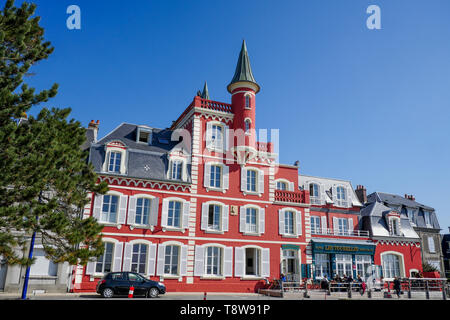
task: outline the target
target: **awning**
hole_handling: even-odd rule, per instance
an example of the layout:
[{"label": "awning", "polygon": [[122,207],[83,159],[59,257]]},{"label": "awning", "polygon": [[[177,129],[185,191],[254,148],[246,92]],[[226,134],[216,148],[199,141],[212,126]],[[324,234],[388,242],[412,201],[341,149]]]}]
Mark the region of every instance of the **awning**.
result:
[{"label": "awning", "polygon": [[376,244],[372,242],[368,241],[349,240],[333,239],[311,239],[312,247],[312,253],[323,253],[346,254],[361,254],[374,255],[376,246]]}]

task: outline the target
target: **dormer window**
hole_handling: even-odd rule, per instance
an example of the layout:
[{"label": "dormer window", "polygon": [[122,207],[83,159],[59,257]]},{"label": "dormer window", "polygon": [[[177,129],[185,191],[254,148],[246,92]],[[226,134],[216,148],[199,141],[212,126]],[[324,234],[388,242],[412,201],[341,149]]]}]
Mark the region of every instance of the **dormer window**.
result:
[{"label": "dormer window", "polygon": [[109,153],[108,172],[120,173],[121,161],[121,152],[118,152],[112,151]]},{"label": "dormer window", "polygon": [[180,160],[175,160],[173,161],[172,161],[170,178],[174,180],[181,180],[182,178],[182,172],[183,162]]},{"label": "dormer window", "polygon": [[[401,232],[400,217],[395,213],[391,213],[388,218],[389,224],[389,232],[391,236],[401,236]],[[394,214],[394,216],[391,215]]]},{"label": "dormer window", "polygon": [[432,226],[431,221],[431,213],[428,211],[424,211],[424,215],[425,223],[427,227],[431,227]]},{"label": "dormer window", "polygon": [[151,142],[151,130],[146,128],[138,127],[137,130],[137,137],[136,141],[140,143],[150,144]]}]

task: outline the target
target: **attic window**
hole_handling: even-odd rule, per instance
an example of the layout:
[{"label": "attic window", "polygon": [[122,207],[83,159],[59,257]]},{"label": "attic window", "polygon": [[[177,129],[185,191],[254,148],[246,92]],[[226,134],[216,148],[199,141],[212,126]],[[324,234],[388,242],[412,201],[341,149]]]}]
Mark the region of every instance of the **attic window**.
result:
[{"label": "attic window", "polygon": [[151,140],[151,130],[138,127],[137,134],[137,142],[142,143],[150,144]]}]

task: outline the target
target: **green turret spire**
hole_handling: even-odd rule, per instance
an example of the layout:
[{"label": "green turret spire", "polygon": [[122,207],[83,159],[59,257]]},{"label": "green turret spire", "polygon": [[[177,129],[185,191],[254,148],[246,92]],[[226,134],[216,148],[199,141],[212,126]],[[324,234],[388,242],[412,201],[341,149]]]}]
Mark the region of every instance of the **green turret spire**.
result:
[{"label": "green turret spire", "polygon": [[259,85],[256,82],[252,73],[245,40],[243,41],[239,57],[234,76],[231,82],[227,88],[231,94],[230,86],[235,83],[240,82],[248,82],[253,83],[256,87],[256,91],[257,93],[260,89]]},{"label": "green turret spire", "polygon": [[205,82],[202,94],[201,95],[202,98],[208,100],[210,100],[209,92],[206,80]]}]

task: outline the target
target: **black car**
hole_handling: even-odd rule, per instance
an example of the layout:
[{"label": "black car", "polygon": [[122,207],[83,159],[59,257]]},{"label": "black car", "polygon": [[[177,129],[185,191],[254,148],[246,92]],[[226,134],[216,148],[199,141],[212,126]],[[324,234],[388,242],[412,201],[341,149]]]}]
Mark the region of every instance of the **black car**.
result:
[{"label": "black car", "polygon": [[106,298],[110,298],[114,296],[127,296],[131,287],[134,286],[134,292],[133,296],[143,296],[151,298],[157,297],[160,294],[165,294],[166,289],[163,283],[150,280],[137,273],[131,272],[109,272],[97,283],[96,292]]}]

